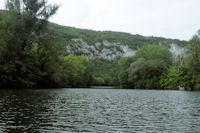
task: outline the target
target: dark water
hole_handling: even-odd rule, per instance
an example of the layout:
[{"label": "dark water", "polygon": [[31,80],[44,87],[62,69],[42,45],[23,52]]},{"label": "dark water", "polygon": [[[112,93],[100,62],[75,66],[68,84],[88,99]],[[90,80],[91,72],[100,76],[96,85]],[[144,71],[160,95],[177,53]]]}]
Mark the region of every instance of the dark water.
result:
[{"label": "dark water", "polygon": [[105,133],[142,132],[200,132],[200,92],[167,91],[143,90],[130,90],[98,89],[52,89],[48,90],[8,90],[10,91],[0,90],[0,132],[15,132],[13,133],[22,132],[59,132],[92,132],[90,133],[99,132]]}]

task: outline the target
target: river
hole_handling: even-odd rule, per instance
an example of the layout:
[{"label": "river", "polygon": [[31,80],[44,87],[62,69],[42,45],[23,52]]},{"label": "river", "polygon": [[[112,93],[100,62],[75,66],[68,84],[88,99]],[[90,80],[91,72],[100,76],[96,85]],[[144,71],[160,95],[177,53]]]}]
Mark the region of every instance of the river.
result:
[{"label": "river", "polygon": [[13,132],[17,133],[26,132],[43,132],[54,133],[77,132],[92,133],[96,132],[103,133],[110,133],[149,132],[200,132],[200,92],[174,91],[152,90],[131,90],[109,89],[42,89],[38,90],[0,90],[0,132]]}]

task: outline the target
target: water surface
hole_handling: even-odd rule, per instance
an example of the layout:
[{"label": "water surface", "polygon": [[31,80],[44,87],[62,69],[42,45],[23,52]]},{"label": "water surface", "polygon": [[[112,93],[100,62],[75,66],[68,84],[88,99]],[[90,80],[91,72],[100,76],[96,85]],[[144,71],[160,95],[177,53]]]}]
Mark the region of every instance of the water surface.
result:
[{"label": "water surface", "polygon": [[137,132],[200,132],[200,92],[170,91],[146,90],[142,90],[98,89],[52,89],[44,90],[0,90],[0,132],[62,132],[82,132],[86,133],[103,132],[114,133],[118,132],[122,133]]}]

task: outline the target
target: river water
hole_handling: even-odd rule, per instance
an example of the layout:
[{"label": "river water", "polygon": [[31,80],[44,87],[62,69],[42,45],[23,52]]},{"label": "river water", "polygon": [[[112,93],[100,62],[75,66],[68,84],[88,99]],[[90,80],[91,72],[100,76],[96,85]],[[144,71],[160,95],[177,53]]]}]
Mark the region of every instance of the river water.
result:
[{"label": "river water", "polygon": [[200,132],[200,92],[172,91],[150,90],[142,90],[98,89],[52,89],[44,90],[0,90],[0,132],[12,132],[16,133],[27,132],[46,132],[51,133],[74,132],[95,133],[93,132],[106,133],[115,133],[144,132]]}]

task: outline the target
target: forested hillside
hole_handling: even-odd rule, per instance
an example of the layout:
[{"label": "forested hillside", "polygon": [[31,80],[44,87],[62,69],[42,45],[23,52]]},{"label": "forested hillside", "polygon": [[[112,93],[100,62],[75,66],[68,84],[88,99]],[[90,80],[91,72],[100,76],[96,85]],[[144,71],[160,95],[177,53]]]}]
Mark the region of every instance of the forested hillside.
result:
[{"label": "forested hillside", "polygon": [[[91,85],[111,85],[120,86],[119,76],[120,78],[119,71],[120,66],[118,62],[121,57],[134,56],[141,47],[148,45],[153,45],[166,46],[172,53],[176,59],[182,62],[182,56],[185,52],[186,46],[188,42],[186,41],[175,39],[168,39],[160,37],[148,37],[140,35],[134,35],[129,33],[106,31],[96,31],[64,26],[52,23],[47,21],[49,17],[55,13],[58,7],[53,7],[48,11],[40,11],[40,7],[34,10],[36,4],[26,8],[30,8],[29,10],[23,9],[18,9],[17,3],[10,2],[11,6],[6,10],[0,10],[1,42],[1,47],[0,52],[2,60],[0,62],[4,64],[1,68],[1,79],[3,79],[1,85],[3,87],[50,87],[87,87]],[[80,56],[85,56],[88,58],[83,58]],[[38,16],[42,19],[37,19]],[[23,58],[26,60],[21,60]]]},{"label": "forested hillside", "polygon": [[[134,51],[141,47],[145,45],[153,44],[158,45],[164,45],[170,47],[171,44],[176,44],[181,47],[185,47],[187,42],[188,41],[184,41],[176,39],[168,39],[160,37],[152,37],[154,36],[148,37],[140,35],[135,35],[128,33],[119,32],[105,31],[97,31],[82,29],[72,27],[62,26],[53,23],[49,23],[49,28],[56,31],[66,41],[66,45],[71,45],[67,48],[72,50],[68,52],[74,52],[79,55],[82,51],[82,54],[88,54],[85,51],[89,50],[91,52],[96,52],[100,54],[102,53],[100,52],[107,52],[102,50],[103,49],[109,49],[112,51],[116,51],[121,52],[126,55],[125,51],[126,52],[131,50]],[[75,47],[79,44],[81,44],[79,48],[83,48],[84,49],[79,49]]]},{"label": "forested hillside", "polygon": [[105,31],[98,31],[83,29],[58,25],[59,24],[50,23],[50,28],[55,29],[61,34],[63,35],[63,36],[66,40],[70,40],[76,38],[81,38],[86,42],[91,45],[97,42],[101,42],[104,40],[106,40],[110,42],[118,42],[122,44],[123,45],[127,45],[133,49],[136,49],[141,46],[148,44],[159,44],[168,45],[172,43],[175,43],[181,46],[184,46],[186,42],[187,41],[183,41],[176,39],[170,39],[159,37],[152,37],[154,36],[148,37],[140,35],[135,35],[128,33],[119,32]]},{"label": "forested hillside", "polygon": [[178,56],[184,53],[186,47],[187,41],[180,40],[176,39],[168,39],[160,37],[147,37],[140,35],[135,35],[127,33],[120,32],[104,31],[97,31],[82,29],[71,27],[63,26],[52,23],[50,23],[49,28],[54,31],[63,39],[65,43],[65,47],[66,55],[70,54],[74,54],[78,56],[87,56],[92,61],[93,67],[92,66],[93,72],[93,78],[94,80],[93,85],[114,85],[118,86],[119,84],[117,72],[117,60],[123,57],[129,56],[133,56],[140,47],[153,44],[156,45],[162,45],[167,46],[174,55],[174,56]]}]

